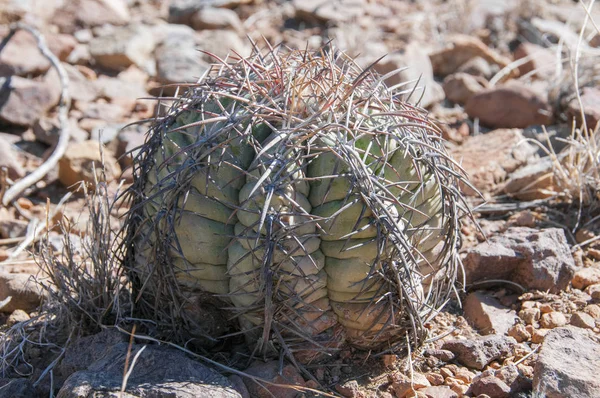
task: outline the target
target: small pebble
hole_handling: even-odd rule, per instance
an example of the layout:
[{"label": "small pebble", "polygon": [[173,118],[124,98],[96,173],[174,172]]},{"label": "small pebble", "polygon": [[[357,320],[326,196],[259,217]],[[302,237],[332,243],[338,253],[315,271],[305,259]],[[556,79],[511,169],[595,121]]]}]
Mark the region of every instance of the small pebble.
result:
[{"label": "small pebble", "polygon": [[563,326],[567,324],[567,320],[564,314],[560,312],[550,312],[542,315],[540,321],[540,325],[544,328],[551,329]]},{"label": "small pebble", "polygon": [[527,341],[531,338],[531,334],[528,332],[526,327],[522,324],[516,323],[518,324],[513,325],[508,331],[508,336],[514,337],[516,341],[520,343],[521,342]]},{"label": "small pebble", "polygon": [[574,326],[586,329],[593,329],[595,326],[595,322],[594,318],[590,315],[584,312],[577,312],[572,315],[570,323]]}]

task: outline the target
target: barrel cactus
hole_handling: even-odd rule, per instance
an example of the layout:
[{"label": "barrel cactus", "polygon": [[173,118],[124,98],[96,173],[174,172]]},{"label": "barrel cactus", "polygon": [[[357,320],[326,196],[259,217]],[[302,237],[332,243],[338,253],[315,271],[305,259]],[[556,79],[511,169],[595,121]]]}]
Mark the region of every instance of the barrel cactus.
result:
[{"label": "barrel cactus", "polygon": [[285,352],[307,361],[313,353],[336,349],[345,342],[360,348],[388,350],[423,341],[426,322],[437,313],[451,293],[458,266],[459,220],[465,209],[457,186],[463,175],[446,153],[438,130],[423,110],[402,101],[384,83],[385,78],[368,69],[364,70],[343,53],[331,50],[314,52],[271,49],[266,53],[256,50],[249,58],[220,61],[196,84],[187,86],[184,94],[171,98],[172,106],[163,116],[156,119],[134,163],[133,203],[128,216],[128,263],[137,292],[136,303],[141,316],[153,319],[158,327],[210,347],[226,336],[243,334],[256,352]]}]

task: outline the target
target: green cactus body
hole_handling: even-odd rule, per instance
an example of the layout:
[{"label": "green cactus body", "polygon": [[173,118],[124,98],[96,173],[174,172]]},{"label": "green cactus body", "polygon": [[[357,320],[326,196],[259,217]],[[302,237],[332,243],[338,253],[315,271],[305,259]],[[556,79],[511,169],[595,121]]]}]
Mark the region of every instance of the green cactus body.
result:
[{"label": "green cactus body", "polygon": [[424,322],[450,294],[458,259],[458,223],[462,201],[455,186],[460,174],[447,156],[434,128],[422,110],[397,100],[373,72],[363,71],[342,54],[272,51],[267,57],[259,54],[217,68],[176,102],[167,116],[155,123],[136,162],[133,209],[129,215],[130,268],[139,289],[140,311],[154,298],[170,308],[161,320],[165,324],[180,324],[189,336],[203,336],[217,342],[216,329],[186,320],[197,318],[198,303],[231,314],[227,332],[242,330],[258,351],[284,347],[299,355],[348,342],[363,348],[395,347],[406,343],[406,329],[417,329],[409,336],[415,344],[425,335]]}]

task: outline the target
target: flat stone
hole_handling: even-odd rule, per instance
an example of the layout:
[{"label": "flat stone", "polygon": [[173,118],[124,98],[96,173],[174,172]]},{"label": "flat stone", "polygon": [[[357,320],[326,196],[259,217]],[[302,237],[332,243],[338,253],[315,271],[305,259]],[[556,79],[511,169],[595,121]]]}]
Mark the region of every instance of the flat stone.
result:
[{"label": "flat stone", "polygon": [[536,162],[527,165],[510,174],[509,178],[502,190],[507,194],[519,200],[527,201],[543,199],[556,195],[556,188],[554,182],[554,176],[553,159],[549,157],[545,157]]},{"label": "flat stone", "polygon": [[452,340],[446,341],[441,348],[451,351],[455,354],[458,361],[467,367],[481,370],[492,361],[498,359],[509,356],[517,343],[512,337],[496,335],[485,336],[462,340]]},{"label": "flat stone", "polygon": [[[171,84],[194,83],[207,71],[210,65],[202,59],[202,56],[194,46],[185,46],[173,47],[169,45],[162,45],[156,50],[157,66],[157,78],[160,83],[167,85]],[[171,95],[175,92],[176,87],[165,87],[165,93]]]},{"label": "flat stone", "polygon": [[600,283],[595,283],[597,284],[592,284],[588,286],[585,290],[586,293],[590,295],[593,300],[600,300]]},{"label": "flat stone", "polygon": [[0,379],[0,398],[30,398],[38,395],[32,381],[26,378],[15,378],[13,379]]},{"label": "flat stone", "polygon": [[235,8],[241,5],[250,3],[253,0],[171,0],[169,4],[168,22],[174,24],[182,24],[191,25],[191,19],[197,11],[207,8]]},{"label": "flat stone", "polygon": [[[228,30],[218,29],[220,30],[207,30],[199,32],[197,36],[198,43],[200,43],[198,49],[215,55],[224,60],[229,54],[234,55],[233,51],[243,57],[249,56],[251,52],[251,48],[248,41],[242,39],[238,33]],[[201,53],[201,55],[204,61],[210,63],[216,63],[215,59],[207,54]]]},{"label": "flat stone", "polygon": [[[51,146],[57,144],[60,134],[60,125],[57,117],[51,118],[44,117],[36,122],[33,127],[33,132],[37,140],[43,143]],[[71,118],[68,123],[69,127],[70,141],[77,142],[81,142],[88,139],[88,133],[79,127],[77,120]]]},{"label": "flat stone", "polygon": [[138,102],[139,99],[149,97],[144,85],[142,82],[125,80],[120,78],[111,78],[104,76],[100,76],[94,83],[101,97],[109,100],[112,104],[116,104],[122,107],[129,112],[133,110]]},{"label": "flat stone", "polygon": [[11,313],[16,310],[20,309],[29,312],[35,310],[40,304],[44,295],[40,287],[33,278],[31,274],[11,274],[2,272],[0,275],[0,301],[4,301],[10,296],[10,300],[0,309],[0,312]]},{"label": "flat stone", "polygon": [[[34,37],[28,32],[19,29],[14,35],[0,54],[0,77],[5,77],[13,75],[22,76],[38,76],[45,73],[50,67],[50,62],[43,56],[38,48]],[[8,34],[8,30],[0,29],[0,38]]]},{"label": "flat stone", "polygon": [[566,288],[575,272],[575,264],[563,230],[558,228],[549,228],[540,230],[523,227],[510,227],[503,233],[489,237],[487,241],[469,249],[463,261],[465,274],[467,284],[488,279],[503,279],[515,282],[529,289],[546,290],[556,293]]},{"label": "flat stone", "polygon": [[56,12],[52,22],[61,27],[63,31],[75,32],[80,26],[91,27],[106,25],[124,25],[130,22],[131,18],[128,5],[126,0],[72,0],[64,2],[64,6]]},{"label": "flat stone", "polygon": [[507,333],[508,336],[515,338],[516,341],[520,343],[526,341],[527,341],[531,338],[531,334],[527,331],[527,329],[523,324],[517,323],[510,328]]},{"label": "flat stone", "polygon": [[464,316],[470,324],[474,326],[482,335],[495,333],[504,335],[515,323],[518,317],[515,311],[502,305],[499,300],[492,296],[483,292],[478,291],[469,294],[463,303]]},{"label": "flat stone", "polygon": [[352,380],[341,384],[337,384],[335,387],[336,391],[342,395],[343,397],[352,398],[358,398],[359,396],[359,388],[358,384],[356,380]]},{"label": "flat stone", "polygon": [[[478,189],[484,192],[492,191],[500,183],[506,180],[509,174],[533,159],[537,149],[523,140],[523,136],[520,130],[514,129],[500,129],[484,134],[468,137],[462,145],[451,148],[452,157],[458,161],[466,171],[469,176],[469,181]],[[462,188],[467,194],[474,195],[473,191],[467,187]],[[494,147],[494,152],[488,149]]]},{"label": "flat stone", "polygon": [[16,125],[30,127],[51,108],[58,104],[60,96],[60,92],[44,81],[36,81],[14,76],[6,78],[0,78],[0,121]]},{"label": "flat stone", "polygon": [[491,79],[495,73],[499,71],[499,66],[495,64],[491,65],[487,60],[479,56],[476,56],[463,64],[457,69],[457,73],[464,73],[487,80]]},{"label": "flat stone", "polygon": [[545,95],[541,94],[525,83],[513,80],[507,83],[481,91],[472,96],[465,104],[465,110],[470,118],[478,118],[482,125],[492,128],[524,128],[533,125],[544,125],[551,124],[553,119],[552,110]]},{"label": "flat stone", "polygon": [[595,329],[596,325],[594,318],[590,315],[584,312],[575,312],[571,317],[570,324],[574,326],[586,329]]},{"label": "flat stone", "polygon": [[[99,93],[94,81],[89,80],[76,66],[65,64],[62,66],[64,67],[69,79],[69,92],[73,101],[88,102],[94,101],[98,96]],[[49,71],[47,80],[54,83],[57,90],[60,90],[59,79],[58,74],[54,68]]]},{"label": "flat stone", "polygon": [[362,15],[365,4],[365,0],[343,0],[334,2],[326,0],[293,0],[292,3],[295,9],[295,17],[300,20],[311,22],[345,22]]},{"label": "flat stone", "polygon": [[151,28],[138,24],[134,24],[123,27],[116,28],[112,33],[104,36],[97,37],[89,43],[90,53],[94,59],[100,66],[113,70],[122,70],[132,65],[136,65],[142,69],[148,70],[151,59],[151,55],[155,48],[155,44]]},{"label": "flat stone", "polygon": [[582,290],[591,285],[600,283],[600,268],[594,267],[590,267],[577,270],[574,275],[572,281],[571,281],[574,288]]},{"label": "flat stone", "polygon": [[18,323],[23,322],[30,320],[30,318],[29,314],[25,311],[20,309],[16,309],[16,310],[12,312],[8,318],[6,320],[6,326],[11,327]]},{"label": "flat stone", "polygon": [[10,143],[4,139],[0,139],[0,168],[7,167],[8,177],[12,179],[12,180],[16,180],[21,178],[25,175],[25,171],[21,163],[16,154],[16,151]]},{"label": "flat stone", "polygon": [[542,315],[540,321],[540,326],[547,329],[552,329],[563,326],[567,325],[567,320],[564,314],[560,312],[550,312]]},{"label": "flat stone", "polygon": [[480,57],[489,63],[497,65],[502,68],[511,63],[511,60],[502,56],[488,47],[479,39],[473,36],[461,35],[453,35],[448,38],[447,43],[445,47],[430,54],[432,64],[435,75],[444,77],[457,71],[465,63],[476,57]]},{"label": "flat stone", "polygon": [[[591,131],[595,129],[600,119],[600,90],[596,87],[583,87],[581,95],[581,102],[584,112],[583,112],[587,127]],[[575,98],[569,102],[567,112],[569,117],[573,118],[577,121],[578,125],[582,125],[581,109],[579,101]]]},{"label": "flat stone", "polygon": [[[110,123],[120,122],[131,113],[131,109],[127,109],[119,104],[103,102],[97,102],[82,104],[78,104],[78,108],[82,111],[82,118],[95,119]],[[84,128],[86,127],[80,126]]]},{"label": "flat stone", "polygon": [[471,386],[471,392],[476,396],[481,394],[485,394],[490,397],[499,398],[509,398],[510,396],[511,390],[509,386],[501,380],[494,376],[490,375],[485,377],[477,378]]},{"label": "flat stone", "polygon": [[104,160],[106,180],[111,181],[117,178],[120,174],[121,170],[113,156],[105,150],[102,158],[98,141],[89,141],[78,143],[71,143],[62,159],[59,162],[59,179],[62,184],[67,187],[73,186],[81,181],[93,185],[96,179],[102,182],[101,167],[103,158]]},{"label": "flat stone", "polygon": [[549,398],[575,397],[582,398],[591,398],[600,396],[600,380],[597,375],[600,368],[600,345],[597,338],[585,330],[573,327],[564,327],[551,330],[546,336],[538,355],[538,359],[535,366],[533,380],[534,396],[543,396]]},{"label": "flat stone", "polygon": [[463,72],[464,73],[456,73],[448,76],[444,79],[443,88],[447,98],[451,101],[458,104],[463,105],[475,94],[487,88],[488,84],[486,80]]},{"label": "flat stone", "polygon": [[422,44],[415,42],[411,42],[400,51],[387,56],[377,63],[374,67],[376,71],[383,75],[401,68],[406,68],[406,69],[388,78],[385,82],[389,88],[398,84],[412,82],[408,84],[403,85],[400,90],[410,92],[414,90],[409,99],[407,94],[402,97],[409,102],[414,103],[420,100],[419,106],[427,108],[436,103],[441,102],[444,98],[443,88],[434,79],[433,71],[430,59]]},{"label": "flat stone", "polygon": [[431,386],[418,391],[424,394],[428,398],[458,398],[459,395],[447,386]]},{"label": "flat stone", "polygon": [[[248,374],[271,381],[276,384],[299,385],[304,385],[304,380],[296,368],[290,365],[284,366],[280,375],[279,372],[279,361],[271,361],[267,362],[256,362],[244,371]],[[244,378],[244,381],[252,397],[263,398],[269,398],[274,396],[279,398],[296,398],[297,392],[292,389],[270,385],[265,385],[262,387],[250,379]]]},{"label": "flat stone", "polygon": [[557,60],[555,51],[543,47],[529,42],[523,42],[514,50],[514,57],[515,61],[527,58],[530,60],[518,66],[521,76],[528,75],[541,79],[550,79],[553,77],[556,67]]},{"label": "flat stone", "polygon": [[[176,349],[149,345],[145,346],[135,344],[130,348],[131,355],[135,355],[144,350],[138,357],[134,368],[128,379],[125,393],[129,396],[188,398],[201,397],[240,398],[240,394],[235,391],[227,379],[213,370],[196,361],[192,360],[183,353]],[[119,343],[112,346],[107,347],[102,357],[89,365],[86,370],[76,372],[69,376],[58,393],[57,398],[83,398],[117,396],[123,383],[123,371],[129,351],[129,343]]]},{"label": "flat stone", "polygon": [[191,18],[191,25],[195,30],[216,29],[230,29],[241,32],[243,30],[241,22],[236,12],[232,10],[221,8],[203,8],[194,13]]}]

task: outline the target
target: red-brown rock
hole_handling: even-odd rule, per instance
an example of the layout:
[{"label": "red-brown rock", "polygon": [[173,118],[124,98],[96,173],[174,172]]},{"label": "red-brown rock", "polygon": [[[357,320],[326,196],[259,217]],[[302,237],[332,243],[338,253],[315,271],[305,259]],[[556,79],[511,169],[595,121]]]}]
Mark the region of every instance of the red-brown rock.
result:
[{"label": "red-brown rock", "polygon": [[515,60],[519,60],[525,58],[529,58],[529,61],[518,66],[521,76],[522,76],[530,73],[540,79],[548,79],[552,77],[556,68],[556,64],[558,61],[555,52],[548,49],[529,42],[523,42],[515,49],[514,56]]},{"label": "red-brown rock", "polygon": [[558,292],[567,287],[575,271],[575,264],[563,230],[558,228],[549,228],[540,230],[523,227],[511,227],[503,233],[488,238],[488,240],[468,250],[463,262],[467,284],[472,282],[490,279],[500,279],[511,280],[529,289],[548,290],[552,292]]},{"label": "red-brown rock", "polygon": [[444,80],[443,88],[447,98],[453,102],[462,105],[466,103],[472,96],[488,87],[488,83],[485,79],[465,73],[458,73],[447,76]]},{"label": "red-brown rock", "polygon": [[[596,87],[584,87],[581,94],[581,102],[584,112],[583,112],[587,127],[590,131],[594,130],[600,119],[600,90]],[[575,98],[570,101],[567,112],[569,117],[576,119],[578,125],[582,125],[581,108],[578,98]]]},{"label": "red-brown rock", "polygon": [[465,106],[465,110],[471,118],[478,118],[482,125],[494,128],[524,128],[533,125],[546,125],[552,123],[552,110],[545,96],[532,89],[524,83],[517,81],[512,81],[505,84],[479,92],[471,97]]},{"label": "red-brown rock", "polygon": [[60,96],[60,92],[50,84],[43,82],[26,79],[16,76],[12,76],[7,78],[0,78],[0,100],[0,117],[0,121],[16,125],[30,127],[50,109],[58,103]]}]

